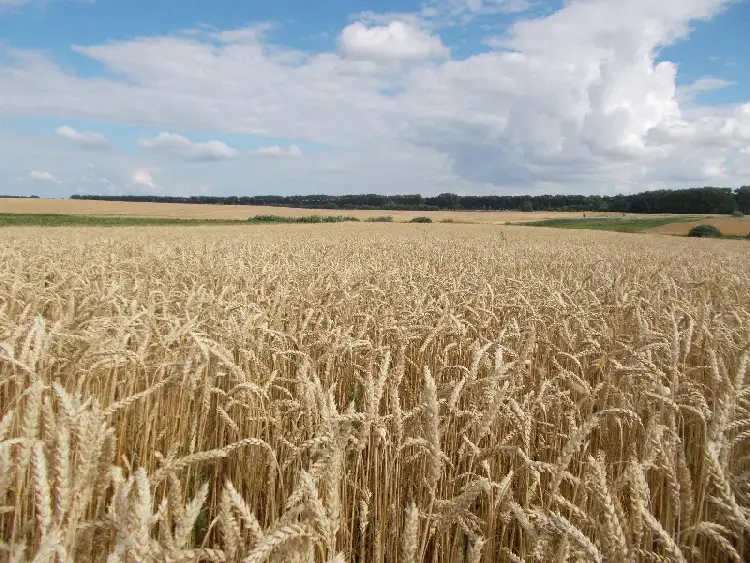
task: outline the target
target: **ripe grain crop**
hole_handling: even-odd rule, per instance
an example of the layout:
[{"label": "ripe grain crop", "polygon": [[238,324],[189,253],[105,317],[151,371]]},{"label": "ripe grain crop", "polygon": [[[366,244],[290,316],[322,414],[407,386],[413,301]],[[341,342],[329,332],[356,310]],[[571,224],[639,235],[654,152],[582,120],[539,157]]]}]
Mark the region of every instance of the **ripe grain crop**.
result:
[{"label": "ripe grain crop", "polygon": [[0,233],[0,561],[62,562],[461,561],[746,561],[750,536],[750,389],[747,378],[750,349],[750,270],[744,242],[479,225],[336,224],[271,226],[240,232],[231,228],[8,229]]},{"label": "ripe grain crop", "polygon": [[407,222],[417,216],[427,215],[437,222],[444,220],[460,222],[504,223],[508,221],[521,221],[551,218],[580,217],[582,212],[559,212],[537,211],[531,212],[509,211],[449,211],[355,210],[295,208],[260,206],[200,204],[129,202],[65,199],[40,199],[0,198],[0,213],[15,214],[44,214],[89,215],[110,217],[117,216],[212,220],[245,220],[256,215],[276,215],[284,217],[298,217],[314,215],[351,215],[364,221],[370,218],[392,215],[394,222]]}]

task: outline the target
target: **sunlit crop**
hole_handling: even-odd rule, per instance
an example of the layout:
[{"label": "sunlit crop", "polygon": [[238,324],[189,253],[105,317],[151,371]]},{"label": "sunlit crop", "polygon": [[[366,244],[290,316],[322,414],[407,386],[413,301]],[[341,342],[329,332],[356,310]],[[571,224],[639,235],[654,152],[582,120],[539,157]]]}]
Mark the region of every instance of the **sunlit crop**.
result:
[{"label": "sunlit crop", "polygon": [[750,267],[746,242],[476,225],[358,224],[189,228],[7,229],[0,234],[0,560],[52,562],[466,561],[743,561],[750,536],[750,389],[747,378],[750,343]]}]

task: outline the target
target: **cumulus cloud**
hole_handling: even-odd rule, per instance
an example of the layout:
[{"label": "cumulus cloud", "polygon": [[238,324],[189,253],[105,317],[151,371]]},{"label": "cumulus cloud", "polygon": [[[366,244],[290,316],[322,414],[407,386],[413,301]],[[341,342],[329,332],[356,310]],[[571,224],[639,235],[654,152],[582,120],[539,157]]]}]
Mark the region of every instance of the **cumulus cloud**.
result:
[{"label": "cumulus cloud", "polygon": [[99,133],[88,131],[80,132],[69,126],[65,125],[56,129],[56,135],[74,142],[81,146],[88,148],[95,148],[97,149],[109,147],[109,142],[105,136]]},{"label": "cumulus cloud", "polygon": [[285,147],[277,145],[262,147],[256,150],[255,153],[260,156],[273,157],[298,157],[303,155],[302,151],[296,145],[292,144],[291,146]]},{"label": "cumulus cloud", "polygon": [[400,21],[393,21],[384,26],[376,26],[368,27],[361,22],[356,22],[344,28],[339,39],[339,46],[344,56],[351,59],[358,60],[390,61],[395,60],[414,60],[447,57],[450,49],[443,45],[439,37],[432,34],[411,24]]},{"label": "cumulus cloud", "polygon": [[[471,179],[496,182],[501,177],[523,181],[577,183],[582,172],[588,183],[607,184],[618,189],[656,187],[664,169],[663,181],[671,181],[670,164],[684,157],[686,148],[674,139],[660,137],[657,143],[653,131],[672,125],[692,127],[696,124],[684,113],[676,97],[676,65],[668,61],[656,62],[657,49],[686,35],[689,21],[708,17],[724,6],[721,0],[668,0],[654,4],[647,0],[630,1],[591,0],[570,3],[550,16],[520,20],[496,44],[504,50],[477,55],[451,68],[449,72],[427,69],[419,75],[423,105],[434,112],[452,107],[477,108],[477,112],[465,111],[462,119],[419,120],[417,137],[454,157],[459,173]],[[694,151],[689,158],[722,163],[719,169],[723,178],[736,177],[736,158]],[[716,116],[724,129],[717,152],[732,146],[737,117]],[[692,180],[699,183],[705,176],[699,169]],[[717,170],[715,165],[703,169]]]},{"label": "cumulus cloud", "polygon": [[235,149],[218,140],[212,140],[205,142],[193,142],[189,139],[181,135],[168,132],[161,132],[156,137],[139,139],[138,144],[141,148],[151,151],[165,154],[187,160],[208,161],[226,160],[234,157],[238,153]]},{"label": "cumulus cloud", "polygon": [[393,19],[378,25],[353,24],[342,31],[339,52],[308,53],[270,44],[254,29],[209,36],[200,32],[149,37],[76,47],[77,52],[107,67],[111,77],[90,78],[70,73],[38,52],[16,50],[0,62],[0,112],[28,115],[48,114],[147,125],[166,130],[180,128],[220,133],[240,133],[324,144],[331,150],[289,160],[283,171],[269,159],[232,159],[234,149],[219,142],[197,143],[168,132],[139,143],[157,159],[167,156],[192,160],[225,158],[205,174],[223,173],[215,191],[238,192],[249,171],[273,168],[287,180],[303,176],[307,185],[326,188],[334,175],[344,190],[372,189],[373,178],[393,191],[420,191],[509,192],[558,191],[616,192],[702,184],[705,180],[731,186],[746,183],[749,173],[750,104],[702,105],[695,93],[721,84],[698,81],[692,90],[676,87],[678,65],[658,57],[662,47],[688,37],[692,22],[709,18],[730,4],[724,0],[576,0],[551,13],[522,18],[490,42],[495,47],[464,58],[450,58],[439,37],[417,23]]},{"label": "cumulus cloud", "polygon": [[134,171],[132,175],[132,181],[135,185],[144,186],[152,190],[156,189],[156,185],[150,170],[145,168],[141,168]]},{"label": "cumulus cloud", "polygon": [[48,172],[44,171],[37,170],[33,170],[29,172],[28,176],[30,179],[59,184],[62,184],[61,180],[54,175]]}]

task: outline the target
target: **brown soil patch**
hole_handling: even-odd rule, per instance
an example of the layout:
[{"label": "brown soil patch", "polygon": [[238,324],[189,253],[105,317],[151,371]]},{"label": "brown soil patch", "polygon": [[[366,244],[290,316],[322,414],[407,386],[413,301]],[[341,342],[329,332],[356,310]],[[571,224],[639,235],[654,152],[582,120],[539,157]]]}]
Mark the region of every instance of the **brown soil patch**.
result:
[{"label": "brown soil patch", "polygon": [[715,226],[720,229],[723,234],[732,235],[747,235],[750,231],[750,218],[746,217],[741,218],[721,217],[715,217],[691,222],[673,223],[650,229],[645,232],[678,235],[687,235],[691,228],[697,225],[706,224],[710,224]]}]

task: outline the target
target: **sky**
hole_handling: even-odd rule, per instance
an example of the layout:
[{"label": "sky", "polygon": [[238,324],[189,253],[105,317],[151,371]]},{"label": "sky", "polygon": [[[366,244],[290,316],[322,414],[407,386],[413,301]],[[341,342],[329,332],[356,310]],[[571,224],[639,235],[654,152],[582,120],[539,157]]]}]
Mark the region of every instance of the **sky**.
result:
[{"label": "sky", "polygon": [[72,194],[240,195],[327,193],[458,194],[626,193],[707,185],[737,187],[750,184],[750,59],[746,31],[750,18],[750,0],[380,0],[288,0],[280,3],[267,0],[0,0],[0,194],[66,197]]}]

